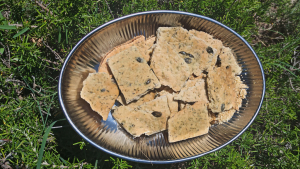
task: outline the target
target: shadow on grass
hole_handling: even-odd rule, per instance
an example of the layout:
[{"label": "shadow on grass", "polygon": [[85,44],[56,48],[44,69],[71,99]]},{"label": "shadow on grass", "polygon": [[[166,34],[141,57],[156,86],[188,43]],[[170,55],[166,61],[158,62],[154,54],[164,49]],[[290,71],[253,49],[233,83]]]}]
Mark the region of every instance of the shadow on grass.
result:
[{"label": "shadow on grass", "polygon": [[[112,162],[108,161],[112,156],[115,160],[117,158],[98,149],[92,145],[79,136],[77,132],[73,129],[67,120],[66,120],[55,123],[57,127],[62,126],[62,128],[56,128],[52,129],[56,139],[57,147],[56,149],[60,155],[60,157],[67,161],[76,163],[80,161],[81,162],[85,162],[90,163],[94,165],[98,159],[97,164],[98,168],[111,168],[114,166]],[[130,165],[134,168],[162,168],[160,169],[169,168],[186,168],[187,162],[173,164],[161,165],[144,164],[135,162],[127,161],[129,165]],[[59,113],[61,114],[57,116],[57,119],[62,119],[64,117],[63,113]],[[81,144],[74,145],[74,143],[79,143],[79,142],[84,144],[84,146],[80,147]]]}]

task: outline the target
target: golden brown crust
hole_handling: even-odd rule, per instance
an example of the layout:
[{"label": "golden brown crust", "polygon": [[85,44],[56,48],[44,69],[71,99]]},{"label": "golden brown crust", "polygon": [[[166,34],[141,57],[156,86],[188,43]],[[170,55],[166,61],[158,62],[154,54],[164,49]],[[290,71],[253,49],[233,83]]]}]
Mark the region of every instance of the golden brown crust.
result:
[{"label": "golden brown crust", "polygon": [[125,98],[127,104],[135,100],[138,100],[141,96],[145,95],[149,91],[155,88],[159,88],[161,85],[157,78],[145,60],[137,47],[133,46],[128,48],[108,59],[108,64],[111,70],[113,75],[116,80],[120,90]]},{"label": "golden brown crust", "polygon": [[111,109],[115,102],[115,101],[119,94],[119,92],[118,88],[116,84],[112,82],[108,74],[103,72],[101,73],[90,73],[88,77],[83,82],[83,87],[80,96],[90,104],[91,108],[103,117],[103,120],[106,120]]}]

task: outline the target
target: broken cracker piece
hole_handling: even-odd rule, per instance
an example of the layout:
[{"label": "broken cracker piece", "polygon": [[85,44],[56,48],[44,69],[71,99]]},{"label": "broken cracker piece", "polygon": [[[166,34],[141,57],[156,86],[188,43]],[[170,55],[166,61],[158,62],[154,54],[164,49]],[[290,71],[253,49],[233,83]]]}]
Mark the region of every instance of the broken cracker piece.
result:
[{"label": "broken cracker piece", "polygon": [[226,47],[223,47],[221,52],[220,53],[219,57],[221,61],[221,66],[225,67],[230,66],[231,66],[232,74],[233,72],[236,76],[237,75],[241,74],[242,71],[240,66],[238,64],[230,48]]},{"label": "broken cracker piece", "polygon": [[111,79],[107,73],[101,72],[103,73],[90,73],[87,78],[83,81],[83,87],[81,92],[80,93],[81,98],[87,101],[90,105],[92,109],[102,116],[102,117],[105,122],[108,117],[110,111],[115,102],[115,101],[119,94],[119,91],[117,85],[111,81]]},{"label": "broken cracker piece", "polygon": [[217,50],[208,45],[203,39],[198,38],[190,33],[185,29],[181,27],[160,27],[157,31],[157,41],[156,46],[164,46],[169,45],[174,53],[178,53],[189,67],[191,73],[193,73],[197,76],[199,76],[203,70],[207,70],[210,67],[214,66],[217,60]]},{"label": "broken cracker piece", "polygon": [[156,92],[154,91],[150,91],[150,92],[146,94],[136,101],[134,101],[128,104],[126,104],[126,101],[123,95],[119,95],[119,97],[117,99],[118,102],[125,106],[130,106],[128,107],[134,108],[146,102],[147,102],[151,101],[155,99]]},{"label": "broken cracker piece", "polygon": [[226,110],[230,110],[233,107],[235,107],[235,102],[237,97],[236,90],[235,76],[232,74],[231,67],[229,66],[227,67],[215,67],[208,71],[207,86],[208,93],[208,97],[210,102],[209,104],[209,108],[215,113],[222,112]]},{"label": "broken cracker piece", "polygon": [[202,31],[198,31],[193,29],[188,32],[201,39],[202,39],[209,45],[213,48],[215,48],[217,51],[217,55],[219,54],[223,46],[223,44],[220,40],[216,39],[214,39],[212,35],[209,34]]},{"label": "broken cracker piece", "polygon": [[[208,103],[207,94],[206,96],[205,81],[202,79],[194,79],[196,80],[191,80],[187,82],[186,87],[182,88],[179,94],[178,94],[174,96],[174,100],[180,100],[186,102],[195,102],[200,101],[204,103]],[[188,83],[189,82],[191,83]]]},{"label": "broken cracker piece", "polygon": [[207,104],[205,103],[197,102],[193,105],[191,105],[187,104],[185,108],[177,113],[173,114],[168,121],[168,134],[169,142],[171,143],[195,137],[208,133],[209,127],[209,121],[208,117]]},{"label": "broken cracker piece", "polygon": [[133,46],[119,53],[108,59],[108,64],[116,81],[118,85],[120,90],[125,98],[127,104],[135,100],[138,100],[141,96],[145,95],[148,91],[155,88],[159,88],[161,85],[157,78],[151,69],[148,65],[146,61],[142,56],[138,48]]},{"label": "broken cracker piece", "polygon": [[178,54],[174,52],[172,48],[166,44],[163,44],[159,46],[157,45],[154,50],[151,60],[150,66],[159,80],[162,85],[168,86],[174,90],[175,91],[180,91],[180,90],[184,85],[190,74],[189,68],[188,66],[184,61]]},{"label": "broken cracker piece", "polygon": [[143,134],[150,135],[161,131],[166,130],[167,124],[167,119],[170,115],[170,111],[168,105],[166,96],[162,96],[155,99],[151,101],[145,103],[135,108],[133,108],[126,106],[122,106],[117,108],[112,115],[116,120],[119,124],[123,126],[125,130],[135,137],[138,137]]},{"label": "broken cracker piece", "polygon": [[111,50],[106,54],[105,55],[98,69],[98,72],[105,72],[111,75],[112,75],[110,70],[107,64],[107,60],[111,57],[133,46],[136,46],[139,50],[140,51],[143,58],[147,61],[149,61],[149,57],[151,56],[146,55],[145,41],[145,37],[142,35],[135,37],[132,39],[116,47]]},{"label": "broken cracker piece", "polygon": [[178,112],[178,101],[176,101],[173,99],[175,94],[174,92],[172,93],[170,93],[170,92],[166,90],[163,90],[158,93],[160,97],[161,96],[165,96],[167,97],[168,105],[172,116],[173,112],[174,113]]}]

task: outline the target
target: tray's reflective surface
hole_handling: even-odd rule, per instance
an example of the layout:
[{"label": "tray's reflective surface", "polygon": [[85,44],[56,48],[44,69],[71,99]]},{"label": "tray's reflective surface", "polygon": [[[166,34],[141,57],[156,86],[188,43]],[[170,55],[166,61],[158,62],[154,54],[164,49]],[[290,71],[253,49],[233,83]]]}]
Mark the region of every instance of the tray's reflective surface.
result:
[{"label": "tray's reflective surface", "polygon": [[[221,148],[229,143],[239,136],[252,122],[256,116],[260,108],[264,94],[264,77],[261,65],[256,55],[250,46],[244,39],[227,27],[211,19],[201,16],[188,13],[172,11],[153,11],[129,15],[109,22],[97,28],[82,39],[74,48],[70,53],[63,66],[59,82],[59,97],[62,108],[68,120],[75,130],[84,138],[92,144],[102,150],[125,159],[139,162],[152,163],[167,163],[178,162],[195,158],[206,154]],[[211,127],[208,134],[180,142],[169,144],[166,131],[150,136],[145,136],[134,139],[119,126],[110,114],[107,121],[102,121],[102,117],[92,110],[87,102],[80,98],[80,92],[82,87],[82,83],[89,73],[97,70],[102,55],[110,50],[114,47],[123,43],[138,35],[143,35],[147,36],[155,35],[157,28],[163,26],[167,27],[176,26],[181,26],[187,29],[194,29],[207,32],[211,34],[216,38],[221,40],[225,46],[230,47],[234,52],[238,62],[243,69],[241,79],[250,87],[247,91],[247,98],[243,100],[243,103],[239,113],[235,113],[234,117],[227,123]]]}]

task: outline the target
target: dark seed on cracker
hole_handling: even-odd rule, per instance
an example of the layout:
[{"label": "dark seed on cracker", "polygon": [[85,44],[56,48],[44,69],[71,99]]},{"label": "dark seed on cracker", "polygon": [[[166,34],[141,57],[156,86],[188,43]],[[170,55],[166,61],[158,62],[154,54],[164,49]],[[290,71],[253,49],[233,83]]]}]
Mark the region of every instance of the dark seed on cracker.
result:
[{"label": "dark seed on cracker", "polygon": [[146,85],[149,84],[150,84],[151,80],[152,79],[148,79],[145,83]]},{"label": "dark seed on cracker", "polygon": [[211,47],[207,47],[206,50],[209,54],[212,54],[213,53],[213,49]]},{"label": "dark seed on cracker", "polygon": [[137,61],[140,63],[142,63],[143,60],[141,59],[143,58],[137,57],[136,60]]},{"label": "dark seed on cracker", "polygon": [[221,111],[223,112],[225,108],[225,104],[223,103],[221,106]]},{"label": "dark seed on cracker", "polygon": [[184,59],[187,64],[190,64],[192,62],[191,58],[186,58]]},{"label": "dark seed on cracker", "polygon": [[226,69],[229,69],[230,66],[226,66]]},{"label": "dark seed on cracker", "polygon": [[100,92],[105,92],[107,90],[104,88],[100,90],[102,91]]},{"label": "dark seed on cracker", "polygon": [[192,58],[193,58],[195,57],[191,54],[187,53],[188,56]]},{"label": "dark seed on cracker", "polygon": [[216,65],[217,67],[221,67],[221,60],[219,56],[218,55]]},{"label": "dark seed on cracker", "polygon": [[179,54],[186,55],[186,52],[182,51],[178,53],[181,53]]},{"label": "dark seed on cracker", "polygon": [[151,113],[154,117],[161,117],[162,115],[162,113],[157,111],[155,111]]}]

